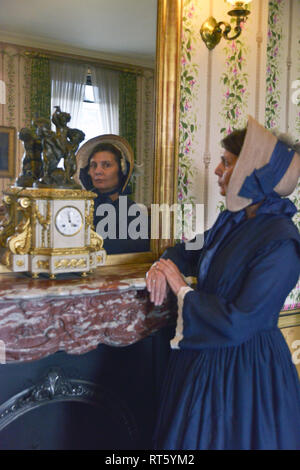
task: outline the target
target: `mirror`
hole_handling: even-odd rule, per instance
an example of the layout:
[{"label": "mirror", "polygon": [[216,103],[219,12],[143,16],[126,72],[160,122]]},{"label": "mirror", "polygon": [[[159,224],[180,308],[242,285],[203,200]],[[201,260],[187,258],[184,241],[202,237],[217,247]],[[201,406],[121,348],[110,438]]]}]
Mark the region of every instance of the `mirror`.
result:
[{"label": "mirror", "polygon": [[[8,51],[6,59],[3,53],[0,68],[1,77],[6,81],[7,93],[7,104],[2,106],[0,118],[7,125],[15,126],[18,132],[23,124],[23,118],[28,112],[29,104],[26,100],[26,92],[31,85],[23,82],[23,90],[19,83],[20,96],[12,95],[12,84],[21,64],[25,69],[29,66],[26,61],[30,54],[42,57],[44,55],[58,61],[70,60],[70,62],[89,63],[91,68],[96,67],[100,64],[111,70],[137,73],[138,77],[152,76],[154,92],[151,104],[153,112],[150,119],[144,118],[144,127],[149,127],[147,152],[145,152],[145,133],[140,129],[141,140],[136,145],[141,150],[136,164],[139,173],[143,174],[147,163],[149,170],[141,184],[141,176],[136,177],[135,202],[146,204],[172,204],[176,196],[176,152],[178,140],[178,104],[179,90],[178,81],[181,13],[182,1],[153,0],[142,2],[128,1],[124,11],[124,2],[110,1],[102,1],[100,7],[101,13],[97,14],[100,1],[91,0],[84,4],[83,22],[78,21],[76,31],[69,24],[67,20],[64,21],[65,32],[72,31],[74,43],[67,53],[62,46],[56,46],[55,42],[60,36],[58,13],[68,19],[81,3],[72,1],[72,8],[66,1],[57,8],[51,3],[51,14],[44,15],[42,23],[38,23],[36,17],[44,8],[39,4],[35,11],[27,2],[23,12],[14,6],[14,1],[4,0],[7,5],[2,5],[5,12],[0,21],[0,42]],[[108,264],[143,262],[150,262],[171,242],[172,230],[168,238],[151,240],[149,252],[112,255],[108,257]],[[142,58],[148,65],[140,65],[141,57],[134,58],[140,42],[144,44],[145,30],[152,18],[152,26],[148,27],[157,37],[155,50],[147,49],[147,56]],[[94,53],[84,57],[78,54],[78,47],[91,48],[90,41],[96,38],[96,29],[106,29],[106,41],[96,49],[103,51],[106,45],[108,51],[101,54]],[[129,37],[136,50],[132,52],[126,51],[124,29],[119,29],[133,19],[140,36]],[[33,44],[26,36],[26,25],[30,24],[31,18],[38,27],[39,45]],[[21,164],[20,160],[24,153],[23,143],[17,141],[17,166],[16,177],[20,172]],[[89,14],[98,19],[86,35],[82,31],[84,22],[88,20]],[[121,37],[121,45],[118,50],[118,60],[112,60],[112,46],[116,37]],[[43,35],[51,18],[54,20],[51,35]],[[1,179],[1,190],[5,189],[13,181],[6,179]],[[21,56],[14,62],[16,52],[12,45],[20,45]],[[147,199],[142,193],[147,182]],[[109,17],[114,22],[109,25],[104,19]],[[9,23],[7,19],[11,13],[14,19]],[[145,13],[148,9],[151,5],[152,13]],[[83,43],[78,42],[83,37]],[[152,45],[156,43],[153,37]],[[130,7],[134,8],[130,14]],[[123,8],[119,9],[121,3]]]}]

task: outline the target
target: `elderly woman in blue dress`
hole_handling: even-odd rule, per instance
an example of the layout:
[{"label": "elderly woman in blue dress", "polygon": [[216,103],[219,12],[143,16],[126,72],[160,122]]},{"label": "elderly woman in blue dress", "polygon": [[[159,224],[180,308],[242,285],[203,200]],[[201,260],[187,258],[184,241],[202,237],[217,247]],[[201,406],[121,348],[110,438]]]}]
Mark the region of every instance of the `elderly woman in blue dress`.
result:
[{"label": "elderly woman in blue dress", "polygon": [[[298,281],[300,270],[300,235],[291,218],[297,212],[294,205],[287,197],[296,187],[300,173],[300,155],[249,116],[247,127],[244,131],[236,131],[223,140],[224,153],[215,171],[222,195],[226,196],[227,209],[221,213],[212,228],[205,233],[203,248],[197,251],[188,251],[183,242],[167,250],[159,261],[152,266],[147,275],[147,285],[152,301],[157,305],[163,301],[168,285],[178,298],[178,315],[176,333],[171,342],[172,351],[166,376],[155,436],[156,449],[300,449],[300,387],[296,369],[286,342],[277,326],[279,313],[287,296]],[[183,275],[196,275],[198,285],[193,289],[186,284]]]}]

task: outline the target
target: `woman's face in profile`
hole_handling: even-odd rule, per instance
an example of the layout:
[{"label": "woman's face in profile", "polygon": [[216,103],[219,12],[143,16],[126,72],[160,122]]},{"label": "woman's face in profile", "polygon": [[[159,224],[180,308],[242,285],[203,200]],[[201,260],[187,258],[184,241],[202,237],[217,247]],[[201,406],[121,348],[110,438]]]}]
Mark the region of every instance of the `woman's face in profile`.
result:
[{"label": "woman's face in profile", "polygon": [[215,170],[215,173],[218,177],[218,183],[220,187],[220,195],[225,196],[227,192],[228,185],[236,163],[238,159],[238,157],[229,151],[225,150],[223,155],[221,157],[221,161]]},{"label": "woman's face in profile", "polygon": [[119,184],[119,167],[118,163],[114,154],[108,151],[99,151],[93,155],[90,161],[88,173],[92,180],[93,186],[101,192],[109,192],[116,188],[118,188]]}]

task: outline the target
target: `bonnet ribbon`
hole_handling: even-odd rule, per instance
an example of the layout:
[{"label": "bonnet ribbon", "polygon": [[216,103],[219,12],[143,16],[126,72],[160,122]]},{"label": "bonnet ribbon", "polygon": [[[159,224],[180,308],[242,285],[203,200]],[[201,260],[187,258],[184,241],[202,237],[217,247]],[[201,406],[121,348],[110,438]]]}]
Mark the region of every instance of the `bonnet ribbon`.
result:
[{"label": "bonnet ribbon", "polygon": [[295,151],[289,149],[282,141],[278,141],[273,150],[270,161],[266,165],[261,168],[254,170],[251,175],[246,177],[244,182],[238,195],[242,197],[252,199],[254,203],[259,201],[266,196],[270,194],[285,174],[293,158]]}]

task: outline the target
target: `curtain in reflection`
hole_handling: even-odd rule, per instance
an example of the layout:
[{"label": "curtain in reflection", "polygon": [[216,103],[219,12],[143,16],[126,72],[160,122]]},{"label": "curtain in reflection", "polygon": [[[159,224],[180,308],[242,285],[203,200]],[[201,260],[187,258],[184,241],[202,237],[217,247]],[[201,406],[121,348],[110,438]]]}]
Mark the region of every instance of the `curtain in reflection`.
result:
[{"label": "curtain in reflection", "polygon": [[[136,152],[137,130],[137,76],[133,73],[122,72],[120,75],[119,86],[119,127],[120,125],[119,135],[125,138],[130,144],[133,150],[135,161],[136,163]],[[134,176],[131,183],[133,194],[136,190],[136,181]]]},{"label": "curtain in reflection", "polygon": [[31,114],[31,119],[41,117],[49,119],[51,111],[51,91],[50,68],[49,59],[43,58],[37,57],[39,58],[33,58],[31,62],[31,86],[30,90]]},{"label": "curtain in reflection", "polygon": [[154,120],[155,116],[154,95],[154,72],[151,70],[145,70],[144,73],[137,76],[137,111],[136,150],[135,160],[136,162],[135,177],[134,199],[142,203],[149,207],[153,201],[153,184],[154,162]]},{"label": "curtain in reflection", "polygon": [[74,63],[65,63],[58,61],[50,60],[51,86],[51,110],[53,113],[53,106],[60,106],[61,111],[71,113],[71,120],[68,126],[78,128],[79,118],[83,103],[85,88],[87,69],[86,64]]},{"label": "curtain in reflection", "polygon": [[101,123],[101,134],[119,134],[119,72],[112,70],[96,67],[91,67],[92,77],[92,83],[94,88],[95,102],[99,103]]},{"label": "curtain in reflection", "polygon": [[136,155],[136,145],[137,123],[137,79],[136,74],[124,72],[120,74],[119,89],[119,93],[120,97],[119,102],[120,116],[119,114],[120,132],[120,136],[126,138],[132,147],[135,155]]}]

